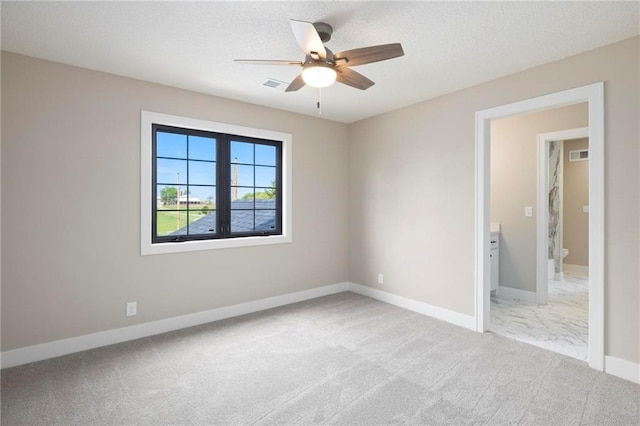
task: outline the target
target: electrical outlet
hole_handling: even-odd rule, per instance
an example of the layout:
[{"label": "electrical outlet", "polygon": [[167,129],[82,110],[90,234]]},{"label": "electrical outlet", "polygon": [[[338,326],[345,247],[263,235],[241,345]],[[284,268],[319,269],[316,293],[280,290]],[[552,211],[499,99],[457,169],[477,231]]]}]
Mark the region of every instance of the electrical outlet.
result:
[{"label": "electrical outlet", "polygon": [[377,278],[378,284],[383,284],[384,282],[384,275],[382,273],[378,273],[378,280]]},{"label": "electrical outlet", "polygon": [[126,316],[133,316],[137,315],[137,302],[133,301],[135,302],[127,302],[126,307]]}]

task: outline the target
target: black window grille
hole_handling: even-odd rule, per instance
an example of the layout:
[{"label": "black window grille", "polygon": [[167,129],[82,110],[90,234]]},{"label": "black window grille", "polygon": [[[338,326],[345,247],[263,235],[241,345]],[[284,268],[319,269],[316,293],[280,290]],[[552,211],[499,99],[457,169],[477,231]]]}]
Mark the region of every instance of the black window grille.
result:
[{"label": "black window grille", "polygon": [[156,124],[152,125],[152,194],[152,243],[276,235],[282,235],[282,141],[268,140]]}]

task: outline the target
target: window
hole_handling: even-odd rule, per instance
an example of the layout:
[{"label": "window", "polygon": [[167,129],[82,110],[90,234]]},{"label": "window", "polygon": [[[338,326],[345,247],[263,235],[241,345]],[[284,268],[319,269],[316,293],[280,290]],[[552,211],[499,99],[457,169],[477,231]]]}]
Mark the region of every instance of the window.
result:
[{"label": "window", "polygon": [[152,179],[156,192],[152,200],[153,211],[152,222],[152,239],[154,243],[223,238],[232,238],[256,235],[281,235],[281,162],[282,142],[259,139],[153,124]]},{"label": "window", "polygon": [[291,136],[286,134],[147,112],[142,111],[142,166],[141,170],[142,194],[141,254],[149,254],[291,242],[291,225],[290,168]]}]

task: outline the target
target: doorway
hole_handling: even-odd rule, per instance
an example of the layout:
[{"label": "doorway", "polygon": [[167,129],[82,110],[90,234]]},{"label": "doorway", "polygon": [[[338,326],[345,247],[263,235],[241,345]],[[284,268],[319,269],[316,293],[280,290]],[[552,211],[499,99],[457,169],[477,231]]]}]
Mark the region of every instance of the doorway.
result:
[{"label": "doorway", "polygon": [[[490,319],[489,331],[520,341],[584,361],[588,360],[588,272],[588,215],[588,128],[569,129],[550,133],[538,133],[550,129],[563,129],[569,126],[584,126],[588,120],[588,104],[583,103],[491,121],[491,215],[492,225],[499,223],[503,231],[492,235],[491,241],[501,239],[499,285],[497,290],[491,292]],[[531,206],[531,216],[523,215],[522,208],[527,204]],[[537,259],[547,260],[536,267]]]},{"label": "doorway", "polygon": [[[588,103],[589,118],[588,129],[590,161],[589,168],[589,257],[588,362],[592,368],[602,371],[604,366],[604,122],[604,83],[593,84],[476,112],[476,304],[475,318],[477,331],[484,332],[490,327],[490,205],[490,141],[491,137],[490,124],[491,120],[520,114],[540,111],[584,102]],[[543,261],[538,259],[538,265]]]},{"label": "doorway", "polygon": [[[564,186],[564,165],[569,159],[565,149],[564,142],[571,143],[584,139],[588,142],[589,132],[589,127],[585,127],[540,134],[537,138],[538,148],[538,205],[541,212],[549,212],[553,209],[558,215],[554,224],[550,224],[550,217],[554,213],[544,214],[539,214],[537,218],[537,245],[536,301],[540,304],[547,304],[549,283],[555,278],[562,278],[564,259],[562,251],[565,247],[563,243],[564,225],[564,204],[563,200]],[[558,163],[556,172],[557,186],[559,190],[555,192],[556,207],[550,206],[550,199],[555,197],[550,195],[553,185],[550,181],[554,173],[553,166],[549,162],[554,146],[556,150]],[[587,189],[587,200],[589,183],[587,174],[585,185]],[[588,238],[586,242],[587,253],[580,257],[588,257]],[[579,158],[579,161],[588,160],[588,158]],[[586,204],[587,210],[582,213],[588,213],[588,203]],[[575,253],[571,257],[578,257]],[[553,258],[553,265],[549,264]],[[586,232],[588,236],[588,223]],[[579,262],[584,265],[584,261]]]}]

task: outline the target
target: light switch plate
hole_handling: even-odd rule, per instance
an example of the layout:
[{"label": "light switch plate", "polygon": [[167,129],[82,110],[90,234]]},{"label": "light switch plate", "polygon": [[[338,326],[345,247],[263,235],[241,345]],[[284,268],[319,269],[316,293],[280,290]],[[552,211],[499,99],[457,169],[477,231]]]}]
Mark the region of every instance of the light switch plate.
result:
[{"label": "light switch plate", "polygon": [[525,206],[525,217],[532,217],[533,215],[533,207],[531,206]]}]

